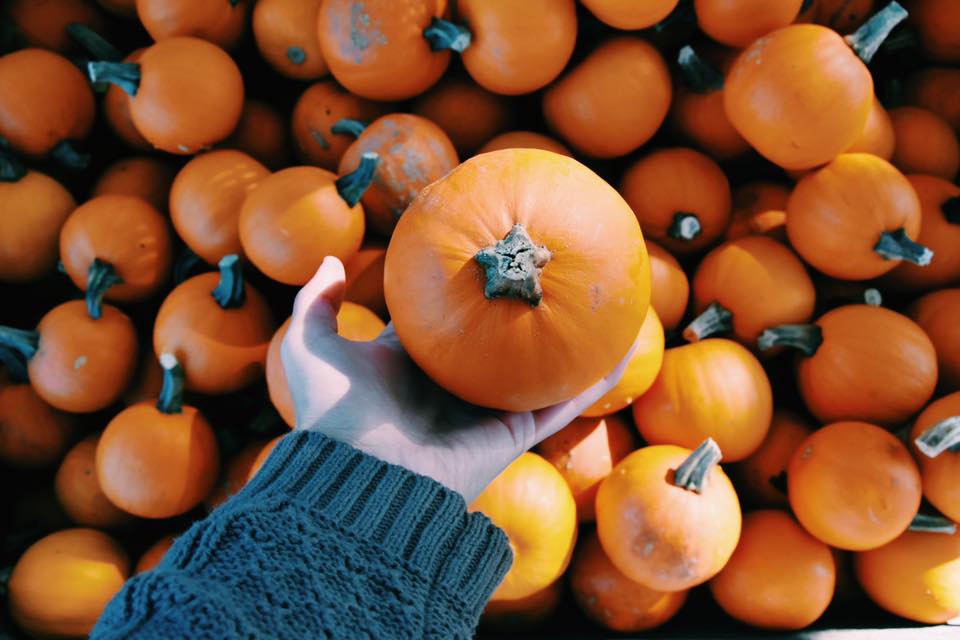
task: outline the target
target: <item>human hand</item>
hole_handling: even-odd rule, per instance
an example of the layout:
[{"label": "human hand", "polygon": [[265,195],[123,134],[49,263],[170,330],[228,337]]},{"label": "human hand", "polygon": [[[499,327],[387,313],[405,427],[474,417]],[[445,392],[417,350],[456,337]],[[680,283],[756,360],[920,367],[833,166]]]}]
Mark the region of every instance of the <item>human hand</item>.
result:
[{"label": "human hand", "polygon": [[631,353],[610,374],[572,400],[532,412],[512,413],[483,409],[457,399],[432,382],[405,353],[391,325],[373,342],[351,342],[338,336],[336,317],[344,292],[344,269],[339,259],[327,257],[315,275],[297,295],[290,325],[282,344],[282,358],[297,417],[296,429],[316,430],[371,455],[429,477],[462,495],[470,504],[496,476],[519,455],[568,424],[618,382]]}]

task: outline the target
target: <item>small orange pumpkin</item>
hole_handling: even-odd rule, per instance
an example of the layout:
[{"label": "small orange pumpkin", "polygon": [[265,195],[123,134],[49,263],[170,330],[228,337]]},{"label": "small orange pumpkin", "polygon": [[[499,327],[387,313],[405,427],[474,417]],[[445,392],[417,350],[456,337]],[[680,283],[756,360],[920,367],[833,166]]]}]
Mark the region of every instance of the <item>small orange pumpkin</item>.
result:
[{"label": "small orange pumpkin", "polygon": [[960,130],[960,68],[936,67],[924,67],[906,79],[905,93],[909,102],[935,113],[947,122],[956,130]]},{"label": "small orange pumpkin", "polygon": [[951,126],[937,115],[922,108],[907,106],[891,110],[889,114],[896,137],[896,144],[892,159],[893,164],[904,173],[914,173],[936,176],[952,181],[960,168],[960,144]]},{"label": "small orange pumpkin", "polygon": [[955,392],[932,403],[918,416],[910,433],[909,441],[921,468],[924,497],[943,514],[954,521],[960,520],[960,446],[960,396],[960,392]]},{"label": "small orange pumpkin", "polygon": [[140,156],[119,160],[105,169],[91,191],[91,198],[106,195],[134,196],[141,198],[158,211],[166,211],[171,188],[177,170],[167,161],[155,157]]},{"label": "small orange pumpkin", "polygon": [[911,0],[908,4],[910,11],[910,20],[919,32],[921,44],[928,57],[937,61],[951,63],[960,63],[960,15],[956,10],[956,4],[950,0]]},{"label": "small orange pumpkin", "polygon": [[864,127],[859,136],[850,147],[846,148],[845,153],[870,153],[888,161],[893,158],[896,144],[896,135],[890,113],[885,110],[878,99],[874,99]]},{"label": "small orange pumpkin", "polygon": [[561,603],[564,593],[564,582],[562,578],[545,588],[525,598],[514,600],[496,600],[488,602],[481,617],[481,627],[505,631],[515,631],[531,629],[545,622],[555,614]]},{"label": "small orange pumpkin", "polygon": [[465,80],[449,80],[438,85],[417,99],[412,108],[413,113],[433,122],[446,133],[458,154],[466,158],[483,144],[508,127],[512,119],[511,106],[506,99]]},{"label": "small orange pumpkin", "polygon": [[247,99],[245,103],[238,123],[232,134],[217,146],[221,148],[234,149],[243,151],[272,169],[283,167],[289,165],[289,153],[287,139],[287,123],[275,108],[263,102]]},{"label": "small orange pumpkin", "polygon": [[960,288],[940,290],[921,297],[908,309],[908,315],[922,328],[934,345],[941,379],[946,388],[960,388],[960,333],[956,329],[960,316]]},{"label": "small orange pumpkin", "polygon": [[259,0],[254,7],[252,19],[252,29],[259,52],[272,68],[284,76],[298,80],[314,80],[330,73],[321,53],[317,32],[317,25],[322,0]]},{"label": "small orange pumpkin", "polygon": [[345,274],[345,280],[344,301],[352,302],[369,309],[382,318],[388,318],[387,309],[383,289],[386,248],[372,244],[363,247],[351,258],[344,264]]},{"label": "small orange pumpkin", "polygon": [[790,193],[790,189],[778,183],[762,181],[743,184],[733,191],[733,210],[730,223],[724,236],[726,240],[734,240],[749,235],[764,235],[786,243],[786,208]]},{"label": "small orange pumpkin", "polygon": [[476,154],[511,148],[525,148],[546,150],[563,155],[572,156],[571,152],[562,144],[550,137],[539,133],[528,131],[512,131],[498,135],[491,139],[478,150]]},{"label": "small orange pumpkin", "polygon": [[[134,123],[130,110],[130,100],[126,91],[116,84],[110,84],[104,97],[102,105],[105,118],[113,131],[122,142],[135,149],[142,150],[149,150],[153,147],[140,132]],[[123,59],[124,63],[136,64],[146,49],[140,48],[131,52]]]},{"label": "small orange pumpkin", "polygon": [[40,398],[29,384],[16,380],[0,383],[0,461],[13,468],[42,468],[56,464],[68,447],[74,432],[74,423],[68,415],[54,409]]},{"label": "small orange pumpkin", "polygon": [[638,3],[631,0],[582,0],[582,2],[596,18],[608,25],[618,29],[627,30],[635,30],[653,26],[666,18],[678,5],[679,0],[649,0],[642,3]]},{"label": "small orange pumpkin", "polygon": [[787,495],[786,472],[789,462],[798,446],[813,432],[813,427],[805,420],[794,414],[778,408],[774,413],[768,433],[761,445],[754,453],[735,465],[733,477],[739,495],[744,502],[766,507],[786,507],[788,503]]},{"label": "small orange pumpkin", "polygon": [[697,23],[701,30],[714,40],[729,47],[740,48],[746,47],[762,36],[791,24],[799,14],[803,0],[782,0],[778,2],[762,0],[694,0]]},{"label": "small orange pumpkin", "polygon": [[213,43],[225,49],[229,49],[236,45],[244,33],[247,14],[247,0],[222,0],[199,2],[192,0],[136,0],[137,15],[146,30],[155,41],[181,36],[199,38]]},{"label": "small orange pumpkin", "polygon": [[654,242],[647,240],[646,247],[649,255],[651,274],[651,297],[650,306],[655,310],[665,329],[672,330],[678,326],[687,308],[689,297],[689,282],[686,274],[674,256]]},{"label": "small orange pumpkin", "polygon": [[85,25],[102,34],[105,22],[88,0],[9,0],[4,8],[4,13],[16,29],[17,36],[28,46],[39,47],[65,54],[72,48],[73,41],[66,30],[69,25],[75,23]]},{"label": "small orange pumpkin", "polygon": [[139,574],[151,570],[157,566],[174,543],[176,538],[170,534],[162,537],[142,554],[135,567],[134,574]]},{"label": "small orange pumpkin", "polygon": [[110,502],[100,487],[96,472],[95,458],[99,436],[89,436],[74,446],[63,459],[55,477],[54,484],[58,499],[62,507],[74,522],[81,526],[104,528],[114,527],[130,523],[133,519],[130,514],[126,513]]}]

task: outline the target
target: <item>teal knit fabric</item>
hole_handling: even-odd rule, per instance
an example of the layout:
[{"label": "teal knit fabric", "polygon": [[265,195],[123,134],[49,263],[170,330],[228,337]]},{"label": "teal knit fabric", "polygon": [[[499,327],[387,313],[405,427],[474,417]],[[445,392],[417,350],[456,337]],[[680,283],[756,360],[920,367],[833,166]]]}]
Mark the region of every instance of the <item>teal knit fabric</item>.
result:
[{"label": "teal knit fabric", "polygon": [[471,638],[486,602],[511,565],[512,557],[505,534],[480,513],[467,513],[462,497],[432,480],[374,458],[318,433],[296,432],[284,437],[256,477],[237,495],[181,536],[155,570],[133,577],[108,605],[90,637],[95,638]]}]

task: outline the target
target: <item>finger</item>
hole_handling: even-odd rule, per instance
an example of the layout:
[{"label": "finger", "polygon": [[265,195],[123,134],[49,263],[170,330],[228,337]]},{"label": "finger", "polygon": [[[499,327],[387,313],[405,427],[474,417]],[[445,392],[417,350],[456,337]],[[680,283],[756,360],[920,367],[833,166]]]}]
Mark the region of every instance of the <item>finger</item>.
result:
[{"label": "finger", "polygon": [[298,293],[295,299],[288,335],[299,336],[311,341],[337,335],[337,322],[336,317],[341,304],[345,287],[345,273],[342,263],[335,257],[327,256],[324,260],[313,277]]},{"label": "finger", "polygon": [[400,341],[395,329],[394,325],[391,320],[379,335],[376,340],[380,342],[394,346],[400,346]]}]

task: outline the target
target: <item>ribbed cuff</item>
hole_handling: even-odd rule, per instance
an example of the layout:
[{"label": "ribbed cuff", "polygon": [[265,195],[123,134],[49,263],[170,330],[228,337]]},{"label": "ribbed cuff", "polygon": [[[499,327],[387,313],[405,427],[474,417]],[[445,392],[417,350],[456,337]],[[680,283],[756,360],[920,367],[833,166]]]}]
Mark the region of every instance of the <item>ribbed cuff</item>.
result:
[{"label": "ribbed cuff", "polygon": [[479,613],[510,567],[512,556],[506,535],[483,514],[467,512],[462,496],[431,479],[378,459],[317,432],[295,431],[282,439],[259,472],[234,499],[234,503],[257,502],[259,496],[283,494],[296,499],[352,535],[379,546],[425,578],[435,588],[439,587],[459,596],[470,610]]}]

